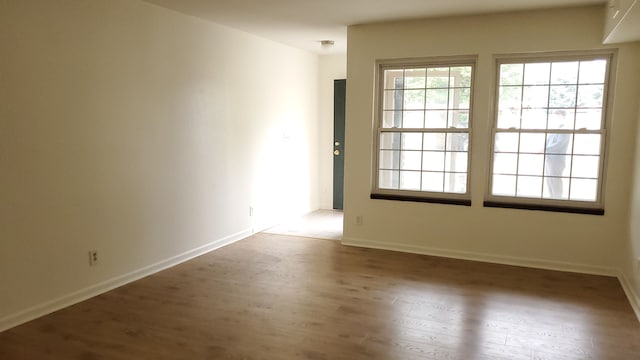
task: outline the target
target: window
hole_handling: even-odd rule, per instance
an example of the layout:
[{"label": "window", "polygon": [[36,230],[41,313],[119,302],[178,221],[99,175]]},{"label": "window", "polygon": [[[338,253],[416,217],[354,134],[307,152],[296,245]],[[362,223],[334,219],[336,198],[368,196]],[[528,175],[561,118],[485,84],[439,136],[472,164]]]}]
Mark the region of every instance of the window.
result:
[{"label": "window", "polygon": [[490,200],[515,204],[528,204],[547,205],[551,207],[602,208],[601,188],[604,161],[605,117],[608,71],[611,55],[603,55],[555,58],[498,59],[498,78],[493,136],[493,151],[490,187]]},{"label": "window", "polygon": [[395,198],[422,201],[448,199],[453,203],[469,204],[469,147],[473,72],[475,59],[458,60],[404,64],[379,63],[376,146],[376,165],[373,176],[375,182],[372,198]]}]

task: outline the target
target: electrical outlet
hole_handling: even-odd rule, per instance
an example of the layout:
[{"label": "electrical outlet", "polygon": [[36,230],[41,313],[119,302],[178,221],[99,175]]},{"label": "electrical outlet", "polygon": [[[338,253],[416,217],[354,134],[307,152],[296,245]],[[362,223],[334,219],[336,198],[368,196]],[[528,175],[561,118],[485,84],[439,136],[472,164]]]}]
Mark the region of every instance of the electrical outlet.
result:
[{"label": "electrical outlet", "polygon": [[254,209],[251,205],[249,208],[249,215],[251,218],[254,214]]},{"label": "electrical outlet", "polygon": [[92,266],[97,265],[98,263],[99,257],[98,259],[98,254],[97,250],[91,250],[93,251],[89,251],[89,265]]},{"label": "electrical outlet", "polygon": [[363,224],[363,216],[356,216],[356,225],[360,225],[359,226]]}]

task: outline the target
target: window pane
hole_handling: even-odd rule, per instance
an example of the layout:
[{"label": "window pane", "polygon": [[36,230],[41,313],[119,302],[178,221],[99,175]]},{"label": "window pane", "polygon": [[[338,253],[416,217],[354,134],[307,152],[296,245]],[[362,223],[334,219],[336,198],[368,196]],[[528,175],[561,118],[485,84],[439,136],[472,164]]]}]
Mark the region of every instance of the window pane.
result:
[{"label": "window pane", "polygon": [[575,125],[576,129],[582,129],[595,130],[601,128],[602,120],[602,113],[600,109],[579,109],[576,114],[576,123]]},{"label": "window pane", "polygon": [[464,87],[471,88],[471,82],[472,66],[462,66],[460,67],[452,67],[450,70],[450,87]]},{"label": "window pane", "polygon": [[444,181],[444,173],[440,172],[422,172],[422,191],[436,191],[440,192],[443,191]]},{"label": "window pane", "polygon": [[421,161],[422,163],[421,155],[421,151],[401,151],[401,159],[400,170],[421,170]]},{"label": "window pane", "polygon": [[531,153],[542,153],[545,147],[545,133],[522,133],[520,141],[520,152]]},{"label": "window pane", "polygon": [[379,165],[380,169],[399,169],[400,159],[400,151],[392,150],[380,150]]},{"label": "window pane", "polygon": [[502,64],[500,67],[500,85],[521,85],[523,80],[523,68],[524,68],[523,64]]},{"label": "window pane", "polygon": [[598,179],[599,158],[598,156],[574,156],[573,158],[571,176],[575,177]]},{"label": "window pane", "polygon": [[400,128],[402,124],[402,112],[400,111],[384,111],[383,114],[383,122],[382,127],[385,128]]},{"label": "window pane", "polygon": [[402,136],[402,147],[401,145],[402,150],[422,150],[422,133],[403,133]]},{"label": "window pane", "polygon": [[546,129],[547,123],[547,109],[522,109],[522,122],[521,129],[539,129],[541,130]]},{"label": "window pane", "polygon": [[400,147],[400,133],[393,133],[389,132],[389,133],[385,132],[385,133],[380,134],[380,149],[399,149]]},{"label": "window pane", "polygon": [[414,171],[400,171],[400,189],[405,190],[420,190],[421,180],[421,173]]},{"label": "window pane", "polygon": [[424,89],[426,84],[425,80],[426,72],[424,68],[417,69],[406,69],[404,75],[404,87],[407,89]]},{"label": "window pane", "polygon": [[425,90],[404,90],[404,109],[408,110],[409,109],[417,109],[421,110],[424,109],[425,103]]},{"label": "window pane", "polygon": [[517,196],[527,197],[538,198],[542,197],[542,177],[528,176],[517,176]]},{"label": "window pane", "polygon": [[445,156],[445,171],[454,172],[467,172],[468,157],[466,152],[447,152]]},{"label": "window pane", "polygon": [[529,63],[525,64],[524,75],[524,84],[529,85],[538,84],[536,85],[544,84],[548,84],[550,75],[550,63]]},{"label": "window pane", "polygon": [[403,77],[404,71],[401,69],[395,69],[391,70],[384,70],[384,89],[396,89],[403,88]]},{"label": "window pane", "polygon": [[557,177],[545,177],[544,182],[543,197],[549,199],[568,199],[568,194],[567,187],[569,182],[569,178]]},{"label": "window pane", "polygon": [[423,150],[445,150],[445,133],[425,133],[424,135]]},{"label": "window pane", "polygon": [[518,175],[533,175],[542,176],[543,170],[544,156],[537,154],[520,154],[518,164]]},{"label": "window pane", "polygon": [[549,88],[548,86],[525,86],[523,89],[523,95],[522,108],[545,108],[548,106]]},{"label": "window pane", "polygon": [[503,109],[499,110],[498,117],[498,128],[504,129],[508,129],[515,128],[515,129],[520,128],[520,124],[521,108],[514,108],[512,109]]},{"label": "window pane", "polygon": [[403,90],[385,90],[383,96],[384,96],[383,101],[383,109],[388,110],[394,110],[398,109],[398,110],[402,109],[403,101]]},{"label": "window pane", "polygon": [[494,165],[493,170],[494,174],[516,174],[518,165],[518,154],[499,153],[495,153],[494,156]]},{"label": "window pane", "polygon": [[518,152],[519,144],[519,133],[496,133],[495,137],[496,137],[494,145],[494,152]]},{"label": "window pane", "polygon": [[591,61],[580,61],[579,82],[581,84],[603,84],[605,79],[606,67],[607,63],[606,60],[595,60]]},{"label": "window pane", "polygon": [[522,103],[522,87],[517,86],[501,86],[499,89],[499,109],[507,109],[520,108]]},{"label": "window pane", "polygon": [[549,111],[548,129],[560,129],[571,130],[574,128],[574,124],[575,110],[571,109],[553,109]]},{"label": "window pane", "polygon": [[570,108],[575,107],[576,102],[576,98],[577,88],[575,85],[556,85],[550,87],[549,107],[558,108]]},{"label": "window pane", "polygon": [[456,88],[454,89],[450,89],[449,100],[449,108],[454,109],[469,109],[470,103],[470,88]]},{"label": "window pane", "polygon": [[493,175],[492,193],[493,195],[510,196],[515,196],[516,192],[516,176],[508,175]]},{"label": "window pane", "polygon": [[468,143],[469,135],[468,133],[451,133],[447,135],[446,150],[453,151],[467,151],[468,147]]},{"label": "window pane", "polygon": [[469,127],[469,110],[455,110],[449,112],[448,127],[452,127],[461,129]]},{"label": "window pane", "polygon": [[425,109],[447,109],[448,105],[448,93],[449,93],[448,89],[427,89],[426,92],[426,104]]},{"label": "window pane", "polygon": [[548,133],[546,137],[545,153],[550,154],[570,154],[572,150],[571,146],[571,142],[573,135],[566,133]]},{"label": "window pane", "polygon": [[578,107],[602,107],[603,97],[604,85],[581,85],[578,89]]},{"label": "window pane", "polygon": [[447,122],[447,110],[429,110],[425,112],[425,128],[439,129],[446,128]]},{"label": "window pane", "polygon": [[587,201],[595,201],[597,198],[597,187],[598,181],[589,179],[572,179],[570,189],[570,200]]},{"label": "window pane", "polygon": [[569,176],[569,172],[571,161],[571,155],[546,155],[544,159],[545,163],[544,168],[544,175],[554,177],[565,177]]},{"label": "window pane", "polygon": [[445,173],[444,190],[445,192],[458,193],[466,193],[467,177],[466,173]]},{"label": "window pane", "polygon": [[556,62],[552,63],[551,70],[551,84],[577,84],[578,71],[578,67],[579,62],[575,61],[573,62]]},{"label": "window pane", "polygon": [[379,170],[379,187],[382,189],[399,189],[399,171],[385,170]]},{"label": "window pane", "polygon": [[427,88],[449,88],[449,67],[444,67],[442,68],[427,68]]},{"label": "window pane", "polygon": [[573,147],[573,154],[590,155],[599,155],[600,151],[600,134],[576,134],[575,137]]},{"label": "window pane", "polygon": [[422,170],[433,171],[443,171],[444,169],[445,152],[425,151],[424,150],[422,159],[423,163],[422,164]]},{"label": "window pane", "polygon": [[403,112],[403,116],[402,127],[405,128],[424,128],[424,110],[411,110]]}]

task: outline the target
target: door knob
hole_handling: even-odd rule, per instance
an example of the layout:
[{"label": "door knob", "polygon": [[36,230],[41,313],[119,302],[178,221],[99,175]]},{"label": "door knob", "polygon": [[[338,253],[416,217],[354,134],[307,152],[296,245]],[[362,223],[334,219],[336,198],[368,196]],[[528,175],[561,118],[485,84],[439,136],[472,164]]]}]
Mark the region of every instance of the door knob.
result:
[{"label": "door knob", "polygon": [[340,151],[336,149],[335,151],[334,149],[334,155],[338,156],[339,154],[340,156]]}]

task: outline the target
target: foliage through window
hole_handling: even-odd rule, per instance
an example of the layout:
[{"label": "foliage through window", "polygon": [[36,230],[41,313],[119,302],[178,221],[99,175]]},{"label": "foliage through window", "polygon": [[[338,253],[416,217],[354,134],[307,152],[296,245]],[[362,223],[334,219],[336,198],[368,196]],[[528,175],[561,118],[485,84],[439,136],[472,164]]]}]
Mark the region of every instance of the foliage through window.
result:
[{"label": "foliage through window", "polygon": [[535,199],[539,203],[590,206],[600,204],[605,133],[604,126],[609,57],[597,56],[587,57],[583,56],[578,58],[513,60],[505,59],[498,62],[498,86],[493,148],[491,187],[490,192],[494,199],[508,197],[522,199]]},{"label": "foliage through window", "polygon": [[466,62],[410,65],[381,64],[378,76],[379,91],[377,145],[377,167],[374,176],[376,180],[376,193],[423,196],[427,193],[451,196],[459,198],[468,198],[469,140],[470,130],[472,81],[474,64],[470,61]]}]

